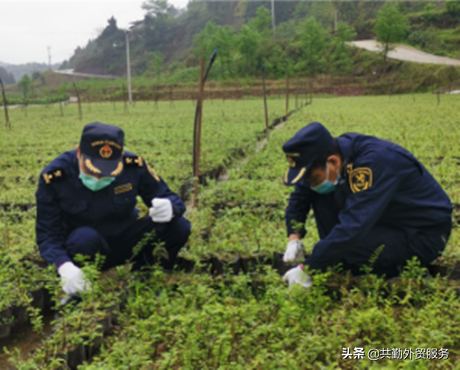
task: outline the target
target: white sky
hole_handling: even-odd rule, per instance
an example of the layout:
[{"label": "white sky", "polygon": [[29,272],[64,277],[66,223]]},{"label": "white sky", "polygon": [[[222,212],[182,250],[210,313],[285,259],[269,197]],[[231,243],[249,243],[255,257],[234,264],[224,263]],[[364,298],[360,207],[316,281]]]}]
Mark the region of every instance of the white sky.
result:
[{"label": "white sky", "polygon": [[[78,46],[84,47],[90,39],[94,39],[102,29],[106,27],[107,21],[111,16],[116,17],[118,28],[127,28],[131,22],[143,19],[145,13],[141,8],[142,0],[47,0],[0,0],[0,62],[11,64],[21,64],[29,62],[48,63],[48,45],[51,49],[51,63],[58,63],[70,57]],[[189,0],[169,0],[169,2],[178,8],[185,8]]]}]

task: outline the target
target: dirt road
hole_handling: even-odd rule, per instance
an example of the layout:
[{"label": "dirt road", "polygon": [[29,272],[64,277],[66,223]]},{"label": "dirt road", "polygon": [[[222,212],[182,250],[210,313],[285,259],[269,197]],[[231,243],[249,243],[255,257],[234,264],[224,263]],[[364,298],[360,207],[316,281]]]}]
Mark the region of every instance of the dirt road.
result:
[{"label": "dirt road", "polygon": [[[404,61],[419,63],[460,66],[460,60],[455,59],[451,58],[438,56],[424,52],[408,46],[404,45],[397,44],[394,49],[388,53],[388,58]],[[360,41],[354,41],[346,43],[369,51],[377,52],[381,51],[380,44],[375,40],[364,40]]]}]

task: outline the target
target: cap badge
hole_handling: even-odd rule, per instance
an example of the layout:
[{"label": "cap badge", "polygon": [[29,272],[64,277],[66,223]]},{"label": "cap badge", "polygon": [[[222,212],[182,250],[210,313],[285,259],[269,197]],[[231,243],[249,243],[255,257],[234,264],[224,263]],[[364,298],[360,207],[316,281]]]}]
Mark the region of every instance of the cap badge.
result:
[{"label": "cap badge", "polygon": [[288,156],[287,155],[287,159],[289,163],[290,167],[295,167],[296,165],[296,163],[292,157]]},{"label": "cap badge", "polygon": [[113,152],[109,145],[106,145],[102,147],[99,152],[101,156],[101,157],[106,159],[110,158],[113,153]]}]

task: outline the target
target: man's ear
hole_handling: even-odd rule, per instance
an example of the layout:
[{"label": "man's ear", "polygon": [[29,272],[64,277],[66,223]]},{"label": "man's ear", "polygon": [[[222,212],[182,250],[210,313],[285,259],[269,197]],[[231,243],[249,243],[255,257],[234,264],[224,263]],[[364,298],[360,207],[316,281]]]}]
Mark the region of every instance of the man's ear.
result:
[{"label": "man's ear", "polygon": [[327,160],[328,161],[332,163],[337,167],[340,167],[342,163],[341,158],[339,155],[332,155],[328,157]]},{"label": "man's ear", "polygon": [[79,160],[80,157],[80,152],[79,145],[76,145],[76,155]]}]

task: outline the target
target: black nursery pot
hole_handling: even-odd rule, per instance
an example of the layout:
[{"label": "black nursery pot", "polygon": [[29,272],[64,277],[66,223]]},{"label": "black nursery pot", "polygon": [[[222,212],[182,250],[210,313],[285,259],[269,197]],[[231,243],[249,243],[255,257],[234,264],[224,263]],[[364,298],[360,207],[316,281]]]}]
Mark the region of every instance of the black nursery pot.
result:
[{"label": "black nursery pot", "polygon": [[217,276],[225,274],[238,275],[240,271],[241,267],[241,258],[239,254],[235,259],[236,260],[230,261],[220,260],[219,258],[215,257],[212,258],[212,267],[211,271],[212,275]]},{"label": "black nursery pot", "polygon": [[85,347],[82,343],[67,352],[67,363],[68,367],[72,370],[77,370],[77,367],[82,364],[86,360],[86,356]]},{"label": "black nursery pot", "polygon": [[449,279],[456,280],[460,280],[460,263],[457,263],[453,264],[445,264],[439,265],[441,264],[428,265],[428,269],[431,275],[435,276],[439,274],[439,275],[443,277],[448,275]]},{"label": "black nursery pot", "polygon": [[37,308],[41,310],[45,309],[45,288],[40,288],[30,292],[29,294],[32,299],[31,305],[33,308]]},{"label": "black nursery pot", "polygon": [[12,306],[11,310],[12,312],[12,316],[14,316],[14,321],[13,325],[16,326],[20,326],[26,324],[28,321],[28,316],[27,307],[23,306]]},{"label": "black nursery pot", "polygon": [[1,311],[0,312],[0,340],[5,339],[9,337],[11,333],[11,322],[12,312],[10,308],[7,308]]}]

